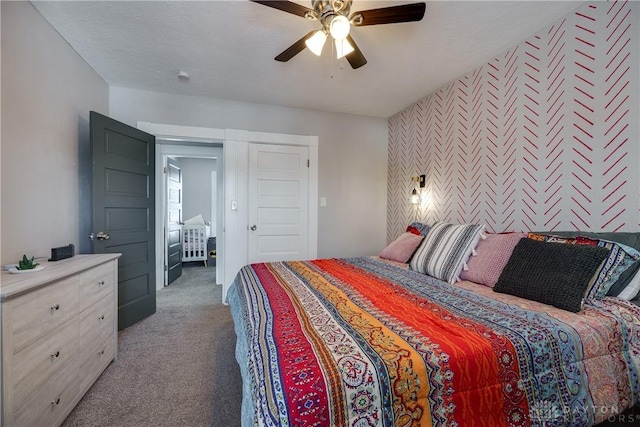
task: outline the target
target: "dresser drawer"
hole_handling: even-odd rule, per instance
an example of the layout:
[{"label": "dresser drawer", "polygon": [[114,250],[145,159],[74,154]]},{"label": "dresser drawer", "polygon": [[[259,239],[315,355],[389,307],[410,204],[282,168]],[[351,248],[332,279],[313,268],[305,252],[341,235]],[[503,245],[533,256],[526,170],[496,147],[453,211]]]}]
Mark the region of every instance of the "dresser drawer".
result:
[{"label": "dresser drawer", "polygon": [[115,333],[115,298],[114,293],[109,293],[97,302],[86,309],[79,315],[80,333],[80,341],[83,345],[94,341],[105,331],[110,334]]},{"label": "dresser drawer", "polygon": [[108,293],[114,290],[114,263],[109,263],[103,264],[79,274],[80,285],[79,283],[80,304],[81,310],[97,301]]},{"label": "dresser drawer", "polygon": [[53,331],[43,338],[17,354],[15,358],[13,376],[14,408],[18,408],[50,378],[69,364],[75,356],[78,337],[78,321],[72,319]]},{"label": "dresser drawer", "polygon": [[11,311],[16,314],[12,317],[11,328],[13,344],[12,348],[15,355],[37,340],[64,323],[76,314],[78,303],[78,276],[73,276],[19,297],[9,302]]},{"label": "dresser drawer", "polygon": [[78,382],[78,369],[76,363],[70,363],[52,377],[19,409],[15,413],[13,426],[46,426],[59,425],[70,411],[77,401],[77,397],[79,393]]},{"label": "dresser drawer", "polygon": [[80,390],[88,389],[95,380],[115,356],[115,343],[117,331],[115,325],[116,320],[115,301],[115,293],[110,293],[78,315],[80,319],[80,339],[81,347],[78,351]]},{"label": "dresser drawer", "polygon": [[81,391],[87,390],[115,357],[115,346],[114,333],[109,334],[106,330],[102,332],[98,339],[85,347],[79,354],[79,386]]}]

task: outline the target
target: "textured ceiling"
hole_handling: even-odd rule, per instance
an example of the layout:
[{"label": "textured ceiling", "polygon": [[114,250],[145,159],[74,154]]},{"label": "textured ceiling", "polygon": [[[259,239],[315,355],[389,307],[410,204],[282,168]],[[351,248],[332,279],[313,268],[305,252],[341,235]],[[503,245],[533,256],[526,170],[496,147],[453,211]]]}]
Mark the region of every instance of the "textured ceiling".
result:
[{"label": "textured ceiling", "polygon": [[[33,3],[40,12],[109,85],[147,90],[381,117],[388,117],[490,59],[561,17],[583,3],[574,1],[469,1],[428,1],[424,20],[418,22],[353,28],[352,35],[369,62],[363,67],[354,71],[345,60],[333,60],[329,42],[320,58],[305,50],[285,64],[272,58],[320,24],[248,1],[49,1]],[[412,2],[354,0],[352,11],[362,10]],[[184,69],[191,77],[189,81],[178,80],[177,72]],[[296,1],[310,8],[311,2]]]}]

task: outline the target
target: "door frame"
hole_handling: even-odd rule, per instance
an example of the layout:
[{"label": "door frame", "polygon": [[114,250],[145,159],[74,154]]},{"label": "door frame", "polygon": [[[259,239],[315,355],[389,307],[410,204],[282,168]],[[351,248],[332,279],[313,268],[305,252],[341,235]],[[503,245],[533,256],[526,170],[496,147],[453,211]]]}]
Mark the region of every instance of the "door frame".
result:
[{"label": "door frame", "polygon": [[[212,224],[210,237],[214,237],[216,241],[215,247],[216,254],[216,258],[212,260],[212,256],[208,242],[206,247],[207,253],[207,257],[208,266],[210,266],[212,261],[215,262],[216,274],[217,278],[220,271],[224,271],[222,258],[218,259],[217,254],[218,245],[222,248],[223,243],[220,237],[220,243],[218,243],[218,237],[222,235],[223,226],[222,215],[224,200],[220,200],[223,194],[222,188],[222,180],[218,180],[218,176],[222,177],[222,174],[218,174],[219,170],[223,168],[223,159],[222,157],[218,159],[216,170],[210,172],[210,180],[212,192],[211,203]],[[222,285],[222,281],[223,273],[220,274],[221,279],[217,279],[217,284]],[[217,266],[219,262],[221,266]]]},{"label": "door frame", "polygon": [[[222,239],[218,239],[223,266],[223,302],[226,303],[226,295],[238,271],[248,263],[248,199],[249,143],[262,144],[305,146],[309,148],[309,224],[308,228],[309,240],[309,259],[317,259],[318,223],[318,151],[319,141],[318,136],[285,134],[232,129],[222,129],[162,124],[138,121],[137,128],[152,134],[158,139],[165,141],[185,142],[184,147],[212,144],[222,144],[223,158],[222,176],[223,182]],[[164,248],[156,243],[156,253],[161,262],[157,262],[157,282],[163,287],[164,267]],[[156,162],[156,174],[162,174],[162,162]],[[156,212],[156,217],[163,214],[161,206]],[[155,235],[162,235],[163,231],[160,226]],[[156,194],[164,189],[156,190]]]}]

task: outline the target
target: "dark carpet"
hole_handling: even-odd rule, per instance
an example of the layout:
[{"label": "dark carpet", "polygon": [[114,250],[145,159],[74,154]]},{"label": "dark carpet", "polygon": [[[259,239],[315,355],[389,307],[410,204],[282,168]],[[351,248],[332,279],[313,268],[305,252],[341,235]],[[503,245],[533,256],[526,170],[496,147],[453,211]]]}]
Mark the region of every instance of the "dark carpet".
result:
[{"label": "dark carpet", "polygon": [[235,334],[229,307],[222,304],[221,286],[215,285],[215,268],[189,267],[183,269],[183,275],[172,284],[157,292],[157,313],[120,332],[118,339],[118,359],[108,367],[65,421],[63,426],[220,426],[231,427],[240,425],[242,387],[240,373],[235,357]]}]

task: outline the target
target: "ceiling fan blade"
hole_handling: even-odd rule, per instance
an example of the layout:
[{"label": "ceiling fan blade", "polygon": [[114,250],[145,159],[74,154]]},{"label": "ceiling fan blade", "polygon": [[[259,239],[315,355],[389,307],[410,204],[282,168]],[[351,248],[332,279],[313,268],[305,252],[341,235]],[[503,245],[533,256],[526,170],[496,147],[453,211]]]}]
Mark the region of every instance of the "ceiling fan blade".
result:
[{"label": "ceiling fan blade", "polygon": [[366,59],[359,48],[356,44],[352,37],[348,34],[347,39],[348,41],[355,50],[349,54],[345,56],[348,61],[353,69],[357,69],[363,66],[367,63]]},{"label": "ceiling fan blade", "polygon": [[296,55],[306,48],[305,41],[311,37],[318,30],[315,30],[310,32],[303,37],[288,48],[277,56],[276,55],[275,60],[282,62],[287,62]]},{"label": "ceiling fan blade", "polygon": [[257,3],[276,9],[290,13],[296,15],[303,17],[306,17],[308,13],[315,15],[315,12],[311,9],[289,1],[271,0],[249,0],[256,3]]},{"label": "ceiling fan blade", "polygon": [[423,1],[422,3],[416,3],[389,7],[356,12],[350,16],[354,25],[359,26],[375,25],[419,21],[422,19],[425,13],[426,5]]}]

